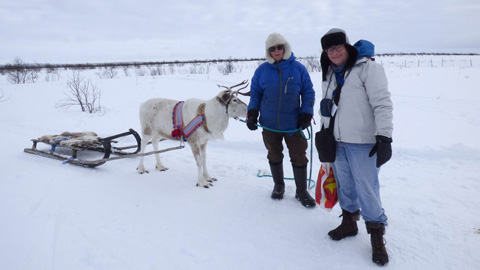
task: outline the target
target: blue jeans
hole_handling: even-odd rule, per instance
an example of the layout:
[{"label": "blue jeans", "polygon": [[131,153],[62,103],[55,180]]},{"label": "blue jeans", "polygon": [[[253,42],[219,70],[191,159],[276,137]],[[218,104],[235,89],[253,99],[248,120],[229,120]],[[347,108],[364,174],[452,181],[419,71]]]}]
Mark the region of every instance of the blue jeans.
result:
[{"label": "blue jeans", "polygon": [[379,180],[378,176],[379,170],[376,166],[376,155],[369,157],[369,153],[374,144],[357,144],[337,142],[337,148],[336,159],[333,166],[337,187],[339,202],[341,208],[352,213],[360,209],[362,217],[366,222],[381,223],[387,225],[387,218],[382,207],[379,189]]}]

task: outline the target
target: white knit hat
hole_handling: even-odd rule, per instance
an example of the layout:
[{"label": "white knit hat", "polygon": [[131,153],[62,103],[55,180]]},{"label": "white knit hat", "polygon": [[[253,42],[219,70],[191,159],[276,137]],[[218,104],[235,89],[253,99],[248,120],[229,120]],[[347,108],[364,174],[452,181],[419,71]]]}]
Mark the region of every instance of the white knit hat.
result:
[{"label": "white knit hat", "polygon": [[269,51],[267,50],[271,47],[280,44],[284,45],[285,51],[283,58],[285,60],[289,59],[291,57],[292,53],[291,46],[283,36],[277,33],[273,33],[268,36],[268,37],[265,43],[266,57],[267,61],[272,64],[275,62],[275,59],[271,56]]}]

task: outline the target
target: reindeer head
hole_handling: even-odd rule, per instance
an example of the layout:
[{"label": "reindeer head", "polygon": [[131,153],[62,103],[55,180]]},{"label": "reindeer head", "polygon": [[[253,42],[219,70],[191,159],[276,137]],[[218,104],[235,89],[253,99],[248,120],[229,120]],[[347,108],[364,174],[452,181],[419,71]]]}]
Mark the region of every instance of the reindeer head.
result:
[{"label": "reindeer head", "polygon": [[[243,93],[239,91],[248,87],[248,83],[246,80],[240,83],[229,87],[218,85],[219,86],[227,89],[218,94],[217,99],[221,103],[226,106],[226,112],[229,116],[233,118],[246,117],[247,115],[247,104],[245,103],[237,97],[239,93],[240,94],[245,96],[249,96],[251,92]],[[245,86],[235,91],[231,90],[235,87],[242,86],[242,85],[246,85]]]}]

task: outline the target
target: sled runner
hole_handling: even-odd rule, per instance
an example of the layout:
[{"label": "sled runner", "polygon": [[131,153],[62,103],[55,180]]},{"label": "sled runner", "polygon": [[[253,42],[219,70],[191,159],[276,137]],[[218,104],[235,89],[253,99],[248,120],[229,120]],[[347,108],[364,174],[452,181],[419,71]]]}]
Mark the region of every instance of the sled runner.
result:
[{"label": "sled runner", "polygon": [[[145,153],[139,155],[141,144],[141,138],[135,130],[129,128],[129,131],[108,137],[100,138],[95,132],[65,132],[59,135],[46,135],[36,139],[32,139],[33,144],[31,148],[25,148],[24,152],[50,158],[59,160],[63,162],[80,166],[92,168],[104,164],[109,161],[130,157],[144,156],[183,148],[183,145]],[[90,160],[79,158],[79,152],[90,151],[103,153],[103,157]],[[118,146],[118,141],[127,136],[133,136],[137,145]],[[37,149],[37,143],[42,143],[50,145],[50,150],[46,151]],[[116,154],[116,157],[110,157],[111,154]]]}]

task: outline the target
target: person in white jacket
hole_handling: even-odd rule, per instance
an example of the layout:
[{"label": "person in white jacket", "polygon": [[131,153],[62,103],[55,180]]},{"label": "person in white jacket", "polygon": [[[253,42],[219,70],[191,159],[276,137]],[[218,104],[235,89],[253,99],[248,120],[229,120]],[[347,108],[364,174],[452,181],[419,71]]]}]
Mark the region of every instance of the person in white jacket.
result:
[{"label": "person in white jacket", "polygon": [[[359,56],[357,48],[351,45],[344,30],[333,28],[320,39],[323,51],[321,56],[322,76],[322,100],[320,104],[320,114],[323,126],[329,128],[330,120],[334,120],[333,134],[336,141],[336,155],[333,164],[334,173],[337,183],[339,202],[342,209],[343,219],[341,225],[327,234],[334,240],[338,240],[358,234],[357,222],[360,214],[366,223],[367,231],[371,236],[372,250],[372,258],[375,263],[382,265],[388,263],[388,255],[385,248],[383,237],[387,223],[387,217],[382,206],[379,189],[379,167],[391,159],[392,151],[391,147],[393,126],[393,107],[388,89],[388,83],[383,67],[375,62],[369,57]],[[371,52],[374,46],[369,42],[363,42],[365,46],[372,46]]]}]

